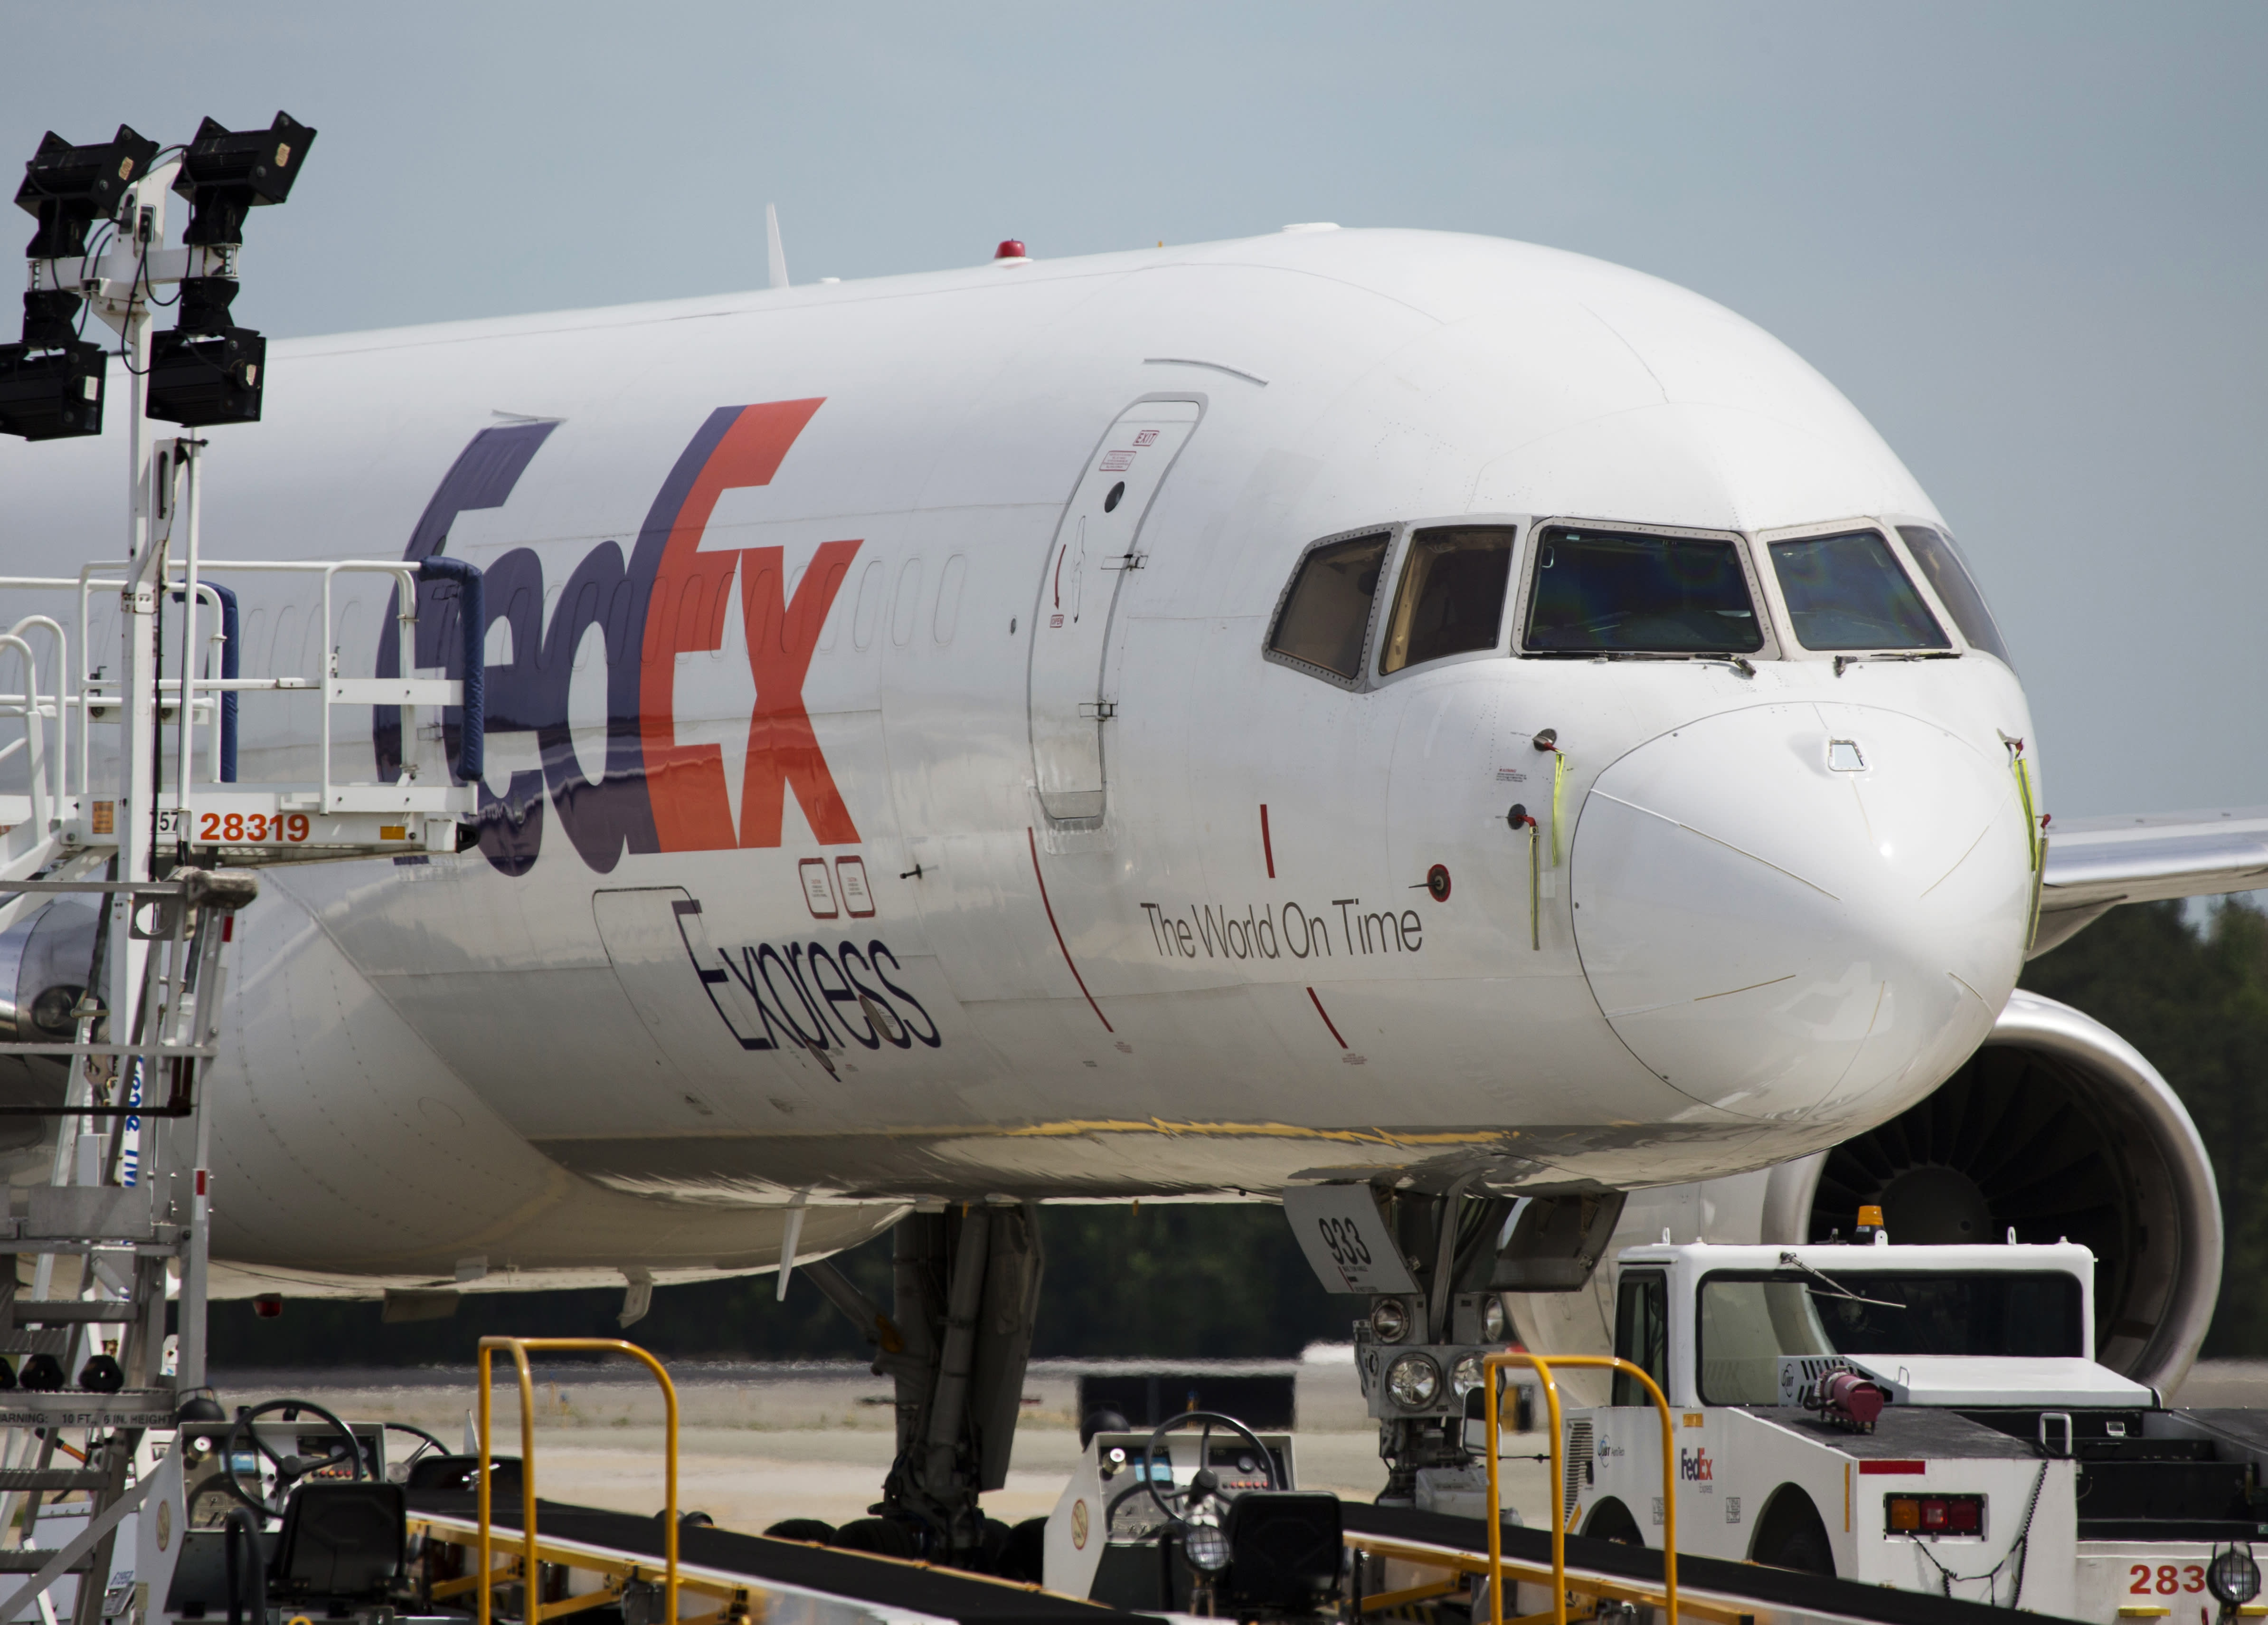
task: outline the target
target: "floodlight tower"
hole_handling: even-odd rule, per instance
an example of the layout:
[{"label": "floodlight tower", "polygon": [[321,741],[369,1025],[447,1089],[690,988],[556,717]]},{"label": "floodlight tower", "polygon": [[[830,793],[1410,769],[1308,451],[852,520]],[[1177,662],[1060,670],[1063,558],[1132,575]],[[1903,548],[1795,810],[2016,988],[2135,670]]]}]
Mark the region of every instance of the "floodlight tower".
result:
[{"label": "floodlight tower", "polygon": [[[78,147],[49,131],[27,166],[16,202],[40,222],[26,251],[31,262],[22,341],[0,347],[0,432],[34,440],[102,433],[107,355],[82,335],[86,313],[117,332],[126,396],[129,494],[120,699],[124,712],[116,822],[118,881],[157,880],[180,851],[185,799],[168,827],[160,805],[162,754],[159,640],[169,552],[177,540],[183,550],[185,624],[180,708],[186,759],[196,617],[200,439],[149,439],[148,417],[194,426],[260,419],[265,338],[232,321],[246,213],[286,199],[317,132],[281,112],[267,129],[232,131],[208,117],[188,145],[163,149],[122,124],[110,141]],[[111,1012],[132,1010],[150,948],[130,930],[130,908],[112,910],[104,997]],[[193,210],[180,247],[163,247],[167,191],[180,191]],[[153,295],[169,284],[180,287],[177,328],[152,338]],[[107,234],[90,253],[88,238],[100,222]]]}]

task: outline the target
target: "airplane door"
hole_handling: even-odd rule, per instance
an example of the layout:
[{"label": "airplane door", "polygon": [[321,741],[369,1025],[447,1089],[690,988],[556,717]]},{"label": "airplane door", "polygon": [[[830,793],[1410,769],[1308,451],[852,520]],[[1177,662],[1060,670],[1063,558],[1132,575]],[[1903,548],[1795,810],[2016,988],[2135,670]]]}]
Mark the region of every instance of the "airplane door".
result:
[{"label": "airplane door", "polygon": [[1112,709],[1101,689],[1111,616],[1125,571],[1139,566],[1138,533],[1156,493],[1202,413],[1197,401],[1145,401],[1121,415],[1096,448],[1065,513],[1048,557],[1034,620],[1029,690],[1030,726],[1037,791],[1049,816],[1063,820],[1100,817],[1107,802],[1102,728]]}]

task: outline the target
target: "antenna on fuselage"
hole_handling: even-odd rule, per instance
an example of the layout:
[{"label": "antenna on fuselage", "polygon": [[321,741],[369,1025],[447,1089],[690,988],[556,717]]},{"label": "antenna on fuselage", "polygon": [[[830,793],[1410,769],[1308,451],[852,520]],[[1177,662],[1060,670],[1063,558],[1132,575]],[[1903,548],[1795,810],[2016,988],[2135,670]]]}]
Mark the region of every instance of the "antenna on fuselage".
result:
[{"label": "antenna on fuselage", "polygon": [[776,289],[789,286],[789,282],[776,205],[768,203],[765,209],[766,249],[770,287]]}]

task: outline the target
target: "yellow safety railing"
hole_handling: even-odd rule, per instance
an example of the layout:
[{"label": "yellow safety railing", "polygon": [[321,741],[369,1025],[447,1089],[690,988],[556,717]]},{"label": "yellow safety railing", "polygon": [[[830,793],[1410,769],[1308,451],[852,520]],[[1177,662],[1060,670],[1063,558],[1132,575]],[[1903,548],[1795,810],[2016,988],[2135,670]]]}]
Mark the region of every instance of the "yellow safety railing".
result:
[{"label": "yellow safety railing", "polygon": [[526,1625],[539,1625],[543,1619],[591,1606],[592,1599],[571,1598],[547,1608],[541,1600],[541,1566],[538,1552],[533,1388],[528,1351],[615,1352],[628,1355],[645,1364],[661,1386],[666,1409],[665,1605],[661,1619],[672,1625],[678,1620],[679,1575],[678,1477],[679,1408],[674,1387],[663,1364],[646,1350],[620,1339],[491,1336],[481,1339],[478,1347],[478,1432],[481,1454],[477,1500],[478,1625],[490,1625],[493,1590],[512,1577],[495,1573],[492,1555],[491,1466],[493,1463],[491,1355],[497,1349],[509,1349],[515,1363],[520,1400],[523,1550],[520,1571]]},{"label": "yellow safety railing", "polygon": [[1676,1521],[1673,1473],[1674,1432],[1670,1410],[1660,1387],[1644,1368],[1619,1357],[1595,1355],[1542,1356],[1521,1351],[1490,1355],[1484,1359],[1485,1396],[1491,1625],[1506,1625],[1503,1606],[1504,1570],[1499,1484],[1500,1414],[1495,1370],[1514,1367],[1533,1368],[1539,1375],[1550,1414],[1552,1588],[1552,1609],[1516,1621],[1513,1625],[1538,1625],[1547,1618],[1557,1625],[1567,1625],[1567,1589],[1565,1547],[1565,1523],[1562,1413],[1553,1366],[1607,1369],[1629,1374],[1643,1385],[1660,1419],[1663,1488],[1665,1625],[1677,1625],[1679,1607],[1676,1568]]}]

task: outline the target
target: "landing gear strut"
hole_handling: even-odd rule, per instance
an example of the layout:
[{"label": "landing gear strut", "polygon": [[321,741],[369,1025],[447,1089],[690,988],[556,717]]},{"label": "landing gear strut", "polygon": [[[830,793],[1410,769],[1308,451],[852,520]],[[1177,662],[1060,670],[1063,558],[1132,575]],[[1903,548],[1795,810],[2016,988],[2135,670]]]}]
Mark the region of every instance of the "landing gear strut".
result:
[{"label": "landing gear strut", "polygon": [[1480,1174],[1468,1173],[1435,1190],[1346,1185],[1297,1188],[1285,1192],[1285,1212],[1312,1265],[1329,1290],[1366,1294],[1369,1311],[1354,1326],[1357,1367],[1389,1474],[1381,1503],[1450,1505],[1485,1493],[1476,1488],[1481,1463],[1464,1437],[1469,1395],[1478,1396],[1484,1358],[1511,1342],[1503,1292],[1572,1290],[1584,1287],[1611,1235],[1624,1200],[1619,1193],[1583,1193],[1521,1199],[1488,1193]]},{"label": "landing gear strut", "polygon": [[802,1271],[877,1344],[874,1372],[895,1379],[898,1451],[873,1514],[905,1532],[915,1554],[937,1562],[988,1568],[1002,1526],[983,1518],[978,1497],[1005,1484],[1035,1320],[1043,1256],[1032,1206],[971,1204],[909,1215],[895,1227],[894,1304],[887,1315],[837,1271],[822,1262]]}]

